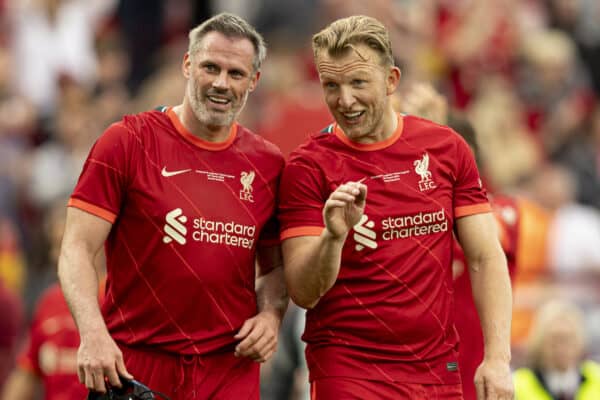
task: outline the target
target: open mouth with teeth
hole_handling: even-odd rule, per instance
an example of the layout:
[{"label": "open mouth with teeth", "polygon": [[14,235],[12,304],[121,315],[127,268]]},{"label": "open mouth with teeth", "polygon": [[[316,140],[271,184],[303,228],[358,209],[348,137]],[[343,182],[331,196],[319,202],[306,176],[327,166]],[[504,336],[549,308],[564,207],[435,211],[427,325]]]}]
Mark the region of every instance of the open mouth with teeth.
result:
[{"label": "open mouth with teeth", "polygon": [[348,112],[343,112],[342,114],[347,122],[351,123],[356,122],[357,122],[362,115],[364,115],[365,111],[363,110],[364,111]]},{"label": "open mouth with teeth", "polygon": [[213,104],[221,106],[228,105],[231,101],[230,99],[222,97],[214,96],[209,95],[208,97],[207,95],[208,100]]}]

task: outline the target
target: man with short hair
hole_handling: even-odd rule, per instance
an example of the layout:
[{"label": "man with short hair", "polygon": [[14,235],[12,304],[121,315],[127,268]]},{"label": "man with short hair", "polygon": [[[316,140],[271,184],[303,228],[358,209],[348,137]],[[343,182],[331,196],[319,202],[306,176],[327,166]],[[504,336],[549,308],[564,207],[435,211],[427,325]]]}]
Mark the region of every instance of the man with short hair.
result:
[{"label": "man with short hair", "polygon": [[[82,336],[77,358],[79,379],[90,389],[104,393],[107,384],[120,386],[119,376],[134,378],[175,400],[192,398],[259,399],[259,365],[274,353],[280,321],[288,302],[282,275],[277,223],[274,215],[279,177],[284,161],[278,148],[235,122],[250,92],[256,87],[266,50],[262,37],[245,20],[230,14],[219,14],[191,30],[189,48],[183,59],[182,72],[187,81],[183,104],[130,116],[109,127],[93,147],[70,201],[59,267],[61,285]],[[106,244],[107,276],[106,298],[100,314],[96,297],[97,280],[90,260]],[[259,276],[255,284],[255,265]]]},{"label": "man with short hair", "polygon": [[280,202],[285,277],[291,297],[298,304],[308,309],[304,335],[313,398],[322,400],[375,399],[462,399],[458,359],[458,340],[453,323],[452,252],[454,230],[457,234],[469,264],[474,296],[481,318],[486,345],[485,358],[476,375],[479,399],[511,399],[510,346],[511,293],[505,258],[497,238],[493,217],[472,154],[464,140],[449,128],[415,117],[399,115],[394,111],[391,98],[400,80],[400,70],[394,64],[388,32],[378,20],[363,16],[353,16],[334,22],[313,37],[314,56],[326,102],[336,121],[293,152],[282,176]]}]

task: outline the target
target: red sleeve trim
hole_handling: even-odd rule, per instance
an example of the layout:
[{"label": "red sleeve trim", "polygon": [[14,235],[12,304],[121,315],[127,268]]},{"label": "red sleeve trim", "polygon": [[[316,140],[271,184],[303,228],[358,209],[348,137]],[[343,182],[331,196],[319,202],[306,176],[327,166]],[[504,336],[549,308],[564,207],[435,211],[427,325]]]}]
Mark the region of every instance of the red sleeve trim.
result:
[{"label": "red sleeve trim", "polygon": [[325,227],[319,226],[306,226],[302,227],[289,228],[281,232],[280,237],[282,241],[290,238],[304,236],[320,236],[324,228]]},{"label": "red sleeve trim", "polygon": [[483,203],[479,204],[457,207],[454,209],[455,218],[457,218],[477,214],[484,213],[493,211],[489,203]]},{"label": "red sleeve trim", "polygon": [[116,219],[117,215],[105,209],[92,204],[85,201],[73,198],[70,198],[68,205],[70,207],[74,207],[80,209],[103,219],[113,224]]}]

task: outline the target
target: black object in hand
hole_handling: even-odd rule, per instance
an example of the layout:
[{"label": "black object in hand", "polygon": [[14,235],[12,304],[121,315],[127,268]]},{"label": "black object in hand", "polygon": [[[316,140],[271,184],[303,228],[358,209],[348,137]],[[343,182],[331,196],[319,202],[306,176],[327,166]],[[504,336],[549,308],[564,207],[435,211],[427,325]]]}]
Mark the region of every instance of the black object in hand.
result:
[{"label": "black object in hand", "polygon": [[164,394],[152,390],[145,385],[135,380],[122,377],[120,377],[122,388],[109,386],[106,393],[102,393],[94,391],[90,391],[86,400],[156,400],[156,395],[165,400],[170,400]]}]

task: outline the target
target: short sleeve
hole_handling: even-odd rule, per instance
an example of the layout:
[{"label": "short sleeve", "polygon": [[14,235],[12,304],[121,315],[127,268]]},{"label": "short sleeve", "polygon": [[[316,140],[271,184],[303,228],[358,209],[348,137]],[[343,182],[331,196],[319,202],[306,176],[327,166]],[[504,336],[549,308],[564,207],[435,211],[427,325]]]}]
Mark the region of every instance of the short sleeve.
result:
[{"label": "short sleeve", "polygon": [[68,205],[81,209],[113,223],[119,213],[128,182],[131,158],[130,154],[132,135],[123,123],[115,123],[109,127],[97,141],[92,148],[85,163],[77,184]]},{"label": "short sleeve", "polygon": [[453,200],[454,212],[456,218],[481,213],[490,212],[491,208],[476,165],[473,152],[463,138],[458,136],[456,155],[456,169],[455,174],[456,180],[454,186]]},{"label": "short sleeve", "polygon": [[281,180],[280,193],[279,217],[281,225],[281,239],[284,240],[292,237],[303,236],[318,236],[324,228],[322,210],[329,193],[321,170],[304,159],[297,157],[293,157],[284,169]]}]

